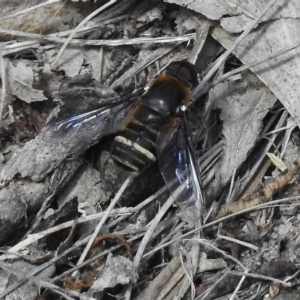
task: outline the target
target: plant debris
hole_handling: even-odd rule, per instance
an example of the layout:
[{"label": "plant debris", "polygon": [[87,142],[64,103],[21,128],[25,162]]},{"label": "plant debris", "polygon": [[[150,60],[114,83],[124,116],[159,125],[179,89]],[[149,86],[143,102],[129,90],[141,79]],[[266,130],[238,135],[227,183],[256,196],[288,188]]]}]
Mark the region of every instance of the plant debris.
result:
[{"label": "plant debris", "polygon": [[[197,0],[188,2],[177,0],[43,1],[2,1],[0,17],[1,66],[0,137],[0,238],[2,252],[0,258],[0,299],[39,299],[266,299],[297,299],[299,274],[299,126],[300,122],[299,87],[299,2],[283,0],[223,1]],[[185,141],[192,149],[188,167],[193,168],[193,161],[201,174],[200,186],[204,201],[186,201],[189,196],[165,181],[166,175],[157,163],[137,174],[120,167],[111,153],[111,146],[117,133],[127,127],[128,113],[139,102],[129,102],[139,98],[170,63],[185,60],[193,64],[198,74],[198,83],[191,93],[191,101],[187,108],[187,126],[190,135]],[[181,172],[179,165],[175,171],[182,185],[187,184],[189,173]],[[287,167],[284,171],[278,170],[269,157]],[[172,131],[179,123],[175,118],[172,124]],[[171,146],[172,138],[162,142]],[[112,105],[109,110],[104,110],[108,102]],[[82,118],[83,123],[71,123]],[[132,149],[140,145],[132,143]]]}]

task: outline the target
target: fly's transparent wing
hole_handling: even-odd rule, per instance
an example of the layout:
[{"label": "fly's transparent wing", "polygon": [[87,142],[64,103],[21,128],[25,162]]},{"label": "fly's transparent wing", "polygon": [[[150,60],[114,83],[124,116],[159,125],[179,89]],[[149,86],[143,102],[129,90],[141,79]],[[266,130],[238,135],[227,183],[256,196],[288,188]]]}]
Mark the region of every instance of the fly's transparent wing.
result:
[{"label": "fly's transparent wing", "polygon": [[204,201],[201,185],[200,171],[196,160],[194,151],[184,119],[176,119],[161,131],[158,137],[157,143],[158,161],[161,173],[167,185],[176,202],[180,205],[184,204],[186,206],[197,203],[201,204],[197,206],[200,210]]},{"label": "fly's transparent wing", "polygon": [[179,122],[174,129],[174,125],[169,127],[168,126],[161,131],[158,137],[157,145],[158,159],[160,170],[165,181],[169,186],[172,195],[176,195],[176,202],[185,202],[192,198],[195,192],[192,175],[188,159],[188,155],[182,128],[181,124]]},{"label": "fly's transparent wing", "polygon": [[81,113],[72,116],[60,121],[52,121],[45,127],[43,135],[43,140],[50,143],[62,143],[69,144],[67,143],[90,142],[100,139],[102,137],[108,135],[117,131],[122,121],[130,110],[132,101],[116,101],[103,104],[97,108]]}]

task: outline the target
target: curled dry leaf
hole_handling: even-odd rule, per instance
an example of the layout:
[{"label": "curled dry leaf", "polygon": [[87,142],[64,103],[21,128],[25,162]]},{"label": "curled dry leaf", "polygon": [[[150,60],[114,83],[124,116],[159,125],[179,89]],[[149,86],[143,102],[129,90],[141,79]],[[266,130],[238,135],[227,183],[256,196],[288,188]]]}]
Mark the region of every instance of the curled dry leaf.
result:
[{"label": "curled dry leaf", "polygon": [[[254,31],[249,34],[241,43],[237,49],[233,51],[237,58],[245,64],[247,64],[263,58],[266,58],[275,52],[295,43],[300,42],[297,29],[299,25],[300,20],[294,18],[293,12],[297,9],[298,4],[294,4],[293,9],[290,9],[290,15],[278,20],[263,24]],[[300,76],[299,69],[296,67],[299,63],[300,58],[299,53],[299,47],[276,58],[259,65],[251,69],[265,84],[275,95],[300,126],[300,105],[298,100],[299,92],[299,80]],[[215,28],[212,33],[213,37],[218,41],[226,48],[230,47],[235,39],[235,36],[223,29],[219,28]],[[291,4],[295,1],[288,1]]]},{"label": "curled dry leaf", "polygon": [[254,146],[259,136],[262,125],[262,121],[268,112],[273,106],[276,101],[276,97],[263,85],[252,84],[252,79],[253,75],[249,74],[245,74],[244,78],[219,84],[209,92],[210,100],[213,104],[214,108],[221,109],[221,113],[220,117],[223,122],[223,128],[222,132],[225,141],[223,158],[219,163],[219,168],[217,168],[216,178],[212,185],[214,195],[218,194],[220,190],[230,179],[233,174],[247,158],[247,156]]},{"label": "curled dry leaf", "polygon": [[10,93],[14,96],[28,103],[47,100],[43,93],[45,91],[35,89],[33,86],[34,77],[33,68],[33,63],[27,60],[18,60],[15,64],[10,61],[6,60],[6,65],[7,87]]}]

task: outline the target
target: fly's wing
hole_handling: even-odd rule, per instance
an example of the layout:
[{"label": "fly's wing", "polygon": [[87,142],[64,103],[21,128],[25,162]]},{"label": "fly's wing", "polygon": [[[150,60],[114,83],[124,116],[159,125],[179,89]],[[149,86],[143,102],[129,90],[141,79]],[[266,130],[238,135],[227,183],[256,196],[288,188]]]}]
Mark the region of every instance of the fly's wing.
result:
[{"label": "fly's wing", "polygon": [[64,80],[61,82],[58,94],[65,104],[62,108],[57,118],[48,123],[42,133],[42,139],[46,142],[55,144],[74,145],[80,145],[81,141],[85,145],[90,146],[104,136],[108,135],[117,131],[123,119],[130,111],[132,103],[143,93],[144,89],[139,89],[135,92],[121,97],[119,96],[116,97],[114,92],[110,89],[104,86],[89,76],[77,76],[73,78]]},{"label": "fly's wing", "polygon": [[119,100],[117,101],[107,101],[107,103],[103,103],[98,107],[88,111],[74,115],[61,121],[52,121],[45,127],[43,135],[43,140],[50,143],[64,143],[69,144],[81,142],[90,142],[97,140],[106,135],[113,133],[118,130],[120,124],[130,109],[133,101],[123,101]]},{"label": "fly's wing", "polygon": [[197,207],[201,210],[204,200],[201,185],[200,171],[196,159],[195,154],[186,125],[186,120],[179,118],[173,120],[173,122],[162,129],[158,136],[157,145],[158,161],[161,173],[166,183],[169,187],[169,189],[176,202],[181,206],[188,206],[197,203]]}]

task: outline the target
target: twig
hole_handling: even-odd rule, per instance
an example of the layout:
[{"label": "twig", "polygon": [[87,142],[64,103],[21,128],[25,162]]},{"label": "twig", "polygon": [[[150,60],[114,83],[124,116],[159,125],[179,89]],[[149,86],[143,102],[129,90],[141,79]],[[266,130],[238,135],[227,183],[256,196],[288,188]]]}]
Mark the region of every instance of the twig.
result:
[{"label": "twig", "polygon": [[299,196],[293,196],[295,197],[290,197],[272,201],[270,202],[261,204],[254,207],[246,208],[243,210],[221,218],[210,222],[203,225],[199,228],[190,231],[164,244],[159,246],[145,254],[144,253],[144,257],[147,257],[148,255],[152,255],[153,253],[158,251],[168,246],[176,241],[186,238],[198,231],[215,225],[230,218],[243,214],[248,213],[253,211],[270,207],[273,205],[299,199]]},{"label": "twig", "polygon": [[208,82],[223,63],[229,56],[232,52],[239,44],[249,33],[260,21],[263,17],[271,8],[277,1],[278,0],[271,0],[264,10],[260,13],[258,17],[251,22],[244,31],[236,40],[231,46],[231,47],[224,52],[218,59],[213,66],[209,71],[204,77],[197,87],[195,88],[193,92],[193,96],[195,99],[199,97],[199,94],[206,85],[207,83]]},{"label": "twig", "polygon": [[218,284],[224,280],[227,275],[229,275],[230,271],[229,269],[225,271],[220,278],[218,278],[216,282],[207,290],[196,298],[195,300],[205,300],[205,298],[209,296],[209,295]]},{"label": "twig", "polygon": [[[116,245],[96,255],[89,259],[84,261],[81,265],[76,266],[57,276],[52,279],[51,282],[55,282],[61,279],[66,275],[71,273],[90,264],[94,261],[114,251],[115,250],[116,250],[123,246],[121,245]],[[129,243],[131,243],[136,240],[141,238],[144,234],[144,232],[142,232],[131,238],[126,241]],[[152,236],[152,238],[154,238],[158,236],[164,229],[165,231],[165,227],[164,225],[159,228],[157,228]],[[169,224],[169,220],[165,222]]]},{"label": "twig", "polygon": [[[114,46],[127,45],[140,44],[144,44],[151,43],[149,44],[160,43],[166,43],[183,42],[191,40],[195,38],[195,33],[187,34],[180,36],[166,36],[153,38],[149,37],[143,37],[128,39],[104,40],[91,40],[73,39],[67,43],[71,45],[88,46]],[[68,40],[65,38],[57,37],[50,35],[45,35],[14,30],[6,29],[0,29],[0,33],[3,33],[16,36],[25,37],[29,39],[32,39],[44,42],[47,41],[52,43],[56,43],[61,44],[66,42]],[[6,48],[3,49],[6,50]]]},{"label": "twig", "polygon": [[[52,279],[51,278],[51,282],[55,282],[62,279],[64,276],[72,273],[84,267],[89,265],[96,260],[122,247],[122,245],[118,244],[86,260],[81,264],[72,268],[71,268],[59,275],[58,275]],[[128,239],[127,243],[132,242],[140,238],[144,235],[144,233],[140,233],[140,234],[132,238]]]},{"label": "twig", "polygon": [[[172,197],[171,195],[161,208],[158,213],[152,221],[143,239],[140,244],[133,261],[133,265],[136,271],[138,269],[139,265],[146,247],[155,229],[162,218],[169,208],[173,205],[174,201],[173,195]],[[125,293],[124,299],[130,300],[132,288],[132,284],[131,283]]]},{"label": "twig", "polygon": [[[237,294],[246,278],[246,277],[247,276],[243,275],[234,291],[229,300],[234,300]],[[246,269],[244,273],[244,274],[248,274],[248,269]]]},{"label": "twig", "polygon": [[[196,292],[195,286],[193,280],[194,275],[196,270],[198,266],[198,260],[196,263],[193,261],[193,257],[190,256],[184,248],[180,253],[180,259],[181,263],[185,276],[183,280],[183,283],[179,292],[176,296],[180,299],[184,296],[189,286],[190,288],[191,286],[191,298],[194,299]],[[184,253],[186,258],[186,263],[184,263],[183,256]]]},{"label": "twig", "polygon": [[[31,276],[36,275],[40,273],[47,268],[66,255],[70,253],[75,249],[87,243],[90,237],[90,236],[87,237],[77,242],[71,247],[54,257],[47,262],[39,266],[28,274],[29,275]],[[7,287],[1,294],[0,292],[0,299],[4,298],[7,295],[13,291],[27,282],[27,279],[24,278],[20,280]]]},{"label": "twig", "polygon": [[20,11],[4,16],[0,18],[0,23],[4,22],[6,20],[11,19],[35,10],[48,5],[55,3],[60,2],[60,0],[49,0],[42,3],[32,6]]},{"label": "twig", "polygon": [[296,175],[300,168],[300,155],[293,163],[289,168],[282,172],[269,183],[264,186],[264,187],[259,189],[249,196],[245,197],[238,201],[226,204],[221,207],[217,215],[217,218],[220,218],[235,212],[266,202],[270,200],[274,194],[287,185]]},{"label": "twig", "polygon": [[72,290],[64,289],[61,288],[55,285],[44,280],[24,273],[14,269],[8,264],[3,262],[0,262],[0,267],[10,273],[14,274],[19,277],[22,278],[26,279],[33,283],[37,286],[41,286],[45,288],[49,289],[56,293],[58,293],[62,295],[67,299],[71,300],[74,299],[66,295],[67,294],[71,296],[78,297],[81,299],[85,300],[89,300],[96,299],[85,295]]},{"label": "twig", "polygon": [[[154,194],[149,197],[135,207],[129,212],[132,214],[134,214],[138,212],[144,207],[150,203],[155,200],[161,195],[170,189],[169,188],[166,184],[164,187],[159,190]],[[110,228],[115,227],[115,226],[126,218],[128,217],[126,216],[122,216],[113,221],[107,226]]]},{"label": "twig", "polygon": [[199,91],[198,97],[204,94],[217,85],[225,81],[229,78],[244,71],[252,68],[256,66],[264,63],[269,61],[297,48],[300,46],[300,42],[297,42],[280,50],[276,52],[275,52],[267,57],[265,57],[259,60],[257,60],[251,63],[249,63],[233,70],[226,73],[218,78],[213,82],[206,85],[200,93]]},{"label": "twig", "polygon": [[232,260],[234,262],[238,265],[244,270],[246,271],[247,269],[240,261],[231,255],[228,254],[224,251],[211,244],[208,240],[204,239],[198,239],[197,242],[198,242],[206,247],[207,247],[216,252],[219,253],[228,259]]},{"label": "twig", "polygon": [[[73,220],[72,220],[60,224],[40,232],[33,234],[28,235],[28,237],[14,246],[9,249],[8,251],[13,253],[19,251],[19,250],[24,248],[42,238],[43,238],[48,235],[61,230],[71,227],[73,223]],[[78,219],[77,224],[84,223],[90,221],[99,219],[103,217],[105,213],[106,212],[101,212],[95,214],[81,217]],[[116,209],[112,210],[110,215],[108,216],[115,216],[121,214],[126,214],[131,213],[131,208],[126,209],[122,208],[120,209]],[[1,261],[1,257],[0,255],[0,259]]]},{"label": "twig", "polygon": [[277,282],[283,285],[284,286],[290,287],[291,285],[291,283],[287,283],[286,281],[280,280],[276,278],[263,275],[250,273],[247,273],[235,271],[231,271],[230,274],[238,276],[243,276],[255,278],[259,279],[266,280],[274,282]]},{"label": "twig", "polygon": [[77,26],[67,39],[60,50],[56,58],[53,63],[52,68],[56,68],[58,66],[58,62],[64,51],[69,43],[73,38],[78,31],[79,30],[90,20],[99,13],[118,1],[119,0],[112,0],[110,1],[96,10],[79,23]]},{"label": "twig", "polygon": [[104,215],[101,220],[98,224],[94,232],[90,238],[88,242],[77,263],[77,265],[80,265],[85,259],[95,239],[99,233],[102,227],[106,221],[110,214],[113,209],[117,203],[127,187],[132,179],[132,176],[129,176],[125,181],[106,210],[105,211]]},{"label": "twig", "polygon": [[2,88],[1,95],[0,112],[0,125],[2,121],[3,109],[5,101],[6,89],[6,77],[4,61],[2,49],[4,48],[2,46],[0,49],[0,56],[1,74]]},{"label": "twig", "polygon": [[236,243],[237,244],[239,244],[243,246],[251,249],[255,251],[258,251],[259,249],[258,247],[254,245],[237,239],[230,237],[218,234],[217,238],[225,240]]}]

